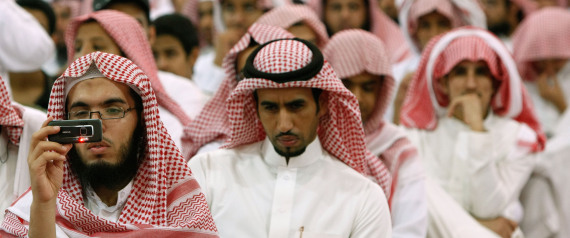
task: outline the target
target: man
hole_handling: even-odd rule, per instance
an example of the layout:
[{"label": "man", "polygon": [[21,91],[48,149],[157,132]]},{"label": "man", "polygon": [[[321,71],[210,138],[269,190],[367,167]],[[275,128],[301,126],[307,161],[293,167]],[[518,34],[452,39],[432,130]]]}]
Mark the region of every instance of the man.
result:
[{"label": "man", "polygon": [[153,53],[159,70],[170,72],[188,79],[192,79],[192,70],[199,54],[199,44],[196,30],[188,18],[178,14],[172,14],[168,15],[164,15],[156,19],[153,23],[156,30],[156,39],[152,46]]},{"label": "man", "polygon": [[384,49],[383,42],[371,33],[358,29],[351,29],[339,32],[332,37],[324,51],[325,58],[328,60],[343,83],[357,98],[362,118],[365,135],[366,146],[390,171],[393,178],[391,186],[392,192],[389,201],[392,217],[393,237],[426,237],[427,231],[427,200],[424,183],[425,177],[424,170],[416,149],[406,137],[404,131],[387,121],[383,120],[383,116],[395,87],[391,71],[391,64]]},{"label": "man", "polygon": [[531,237],[570,237],[570,208],[566,202],[570,196],[567,186],[568,176],[566,172],[568,168],[567,152],[570,147],[569,138],[570,113],[567,108],[570,103],[570,50],[567,46],[567,40],[570,35],[566,29],[570,26],[570,14],[566,9],[558,8],[544,8],[530,15],[523,21],[513,35],[513,54],[537,111],[537,116],[549,139],[545,150],[542,155],[544,159],[540,161],[524,191],[521,197],[525,211],[525,216],[521,225],[522,230]]},{"label": "man", "polygon": [[275,8],[269,11],[259,18],[255,23],[277,26],[285,29],[290,32],[295,36],[301,39],[303,39],[317,45],[321,49],[323,50],[329,39],[325,26],[313,10],[308,6],[296,4],[289,4]]},{"label": "man", "polygon": [[8,72],[28,72],[37,70],[48,60],[53,56],[54,48],[54,43],[47,33],[33,16],[17,5],[15,1],[9,0],[0,0],[0,35],[4,36],[0,42],[0,75],[6,83],[9,82]]},{"label": "man", "polygon": [[216,33],[216,38],[214,41],[214,51],[207,55],[201,55],[198,61],[204,63],[198,63],[195,69],[196,73],[196,84],[205,92],[211,95],[216,92],[224,78],[224,70],[221,68],[224,58],[229,51],[246,32],[249,27],[266,11],[272,8],[273,6],[270,0],[225,0],[215,4],[220,4],[214,8],[214,25]]},{"label": "man", "polygon": [[225,77],[219,89],[192,123],[188,126],[184,128],[184,135],[182,139],[182,149],[185,160],[188,160],[198,153],[217,149],[230,137],[229,126],[229,118],[225,111],[227,106],[226,101],[229,97],[231,93],[236,87],[246,60],[250,53],[259,45],[272,40],[288,38],[292,38],[295,36],[281,28],[277,27],[259,24],[253,24],[244,35],[229,52],[224,59],[223,68],[225,73]]},{"label": "man", "polygon": [[404,61],[394,65],[394,75],[396,82],[397,92],[393,101],[394,105],[389,108],[386,114],[386,119],[391,120],[395,123],[399,124],[400,109],[408,88],[411,79],[419,64],[421,53],[431,39],[436,36],[444,33],[461,26],[470,25],[485,28],[486,25],[484,12],[476,1],[470,0],[465,1],[459,0],[406,0],[403,4],[402,9],[399,14],[400,26],[407,42],[410,46],[413,53],[413,56]]},{"label": "man", "polygon": [[[535,153],[544,149],[545,138],[535,117],[533,109],[510,53],[498,39],[488,31],[470,27],[462,27],[435,38],[424,49],[420,66],[414,77],[402,109],[401,123],[409,129],[409,138],[417,146],[426,167],[429,222],[428,236],[441,237],[518,237],[518,224],[522,218],[522,210],[518,201],[519,194],[534,168],[537,157]],[[483,227],[491,229],[493,234]]]},{"label": "man", "polygon": [[2,108],[0,116],[0,214],[0,218],[3,219],[5,209],[19,196],[29,188],[30,184],[30,180],[26,162],[30,144],[29,140],[32,134],[40,128],[42,122],[46,117],[45,113],[39,111],[19,104],[11,101],[6,87],[4,81],[0,80],[0,108]]},{"label": "man", "polygon": [[[10,72],[10,87],[12,91],[12,96],[15,101],[24,105],[37,108],[43,110],[47,110],[51,88],[56,74],[59,73],[59,66],[55,65],[48,66],[49,61],[40,68],[39,68],[34,71],[26,72]],[[49,35],[53,38],[56,26],[56,21],[55,14],[49,3],[43,1],[29,0],[17,0],[17,4],[23,8],[35,18]]]},{"label": "man", "polygon": [[93,0],[93,11],[106,10],[104,9],[116,10],[124,13],[136,19],[142,26],[147,36],[148,40],[152,45],[155,39],[155,33],[154,28],[151,27],[150,12],[150,7],[149,0]]},{"label": "man", "polygon": [[[156,92],[162,120],[176,143],[180,145],[183,126],[189,124],[193,116],[197,115],[207,99],[196,86],[190,81],[172,74],[168,74],[179,78],[163,77],[165,73],[160,75],[155,63],[150,46],[139,23],[133,18],[120,12],[112,10],[101,10],[90,14],[74,18],[70,25],[66,39],[70,61],[91,52],[100,51],[125,56],[137,64],[148,76],[152,83],[153,90]],[[172,100],[177,97],[177,101]]]},{"label": "man", "polygon": [[189,163],[204,190],[215,221],[220,226],[220,236],[251,237],[301,237],[305,236],[366,237],[391,237],[389,210],[384,193],[380,187],[362,175],[366,169],[366,151],[356,99],[339,81],[330,65],[326,63],[317,47],[306,41],[298,39],[288,39],[268,42],[255,49],[247,59],[244,69],[244,78],[230,96],[227,107],[230,120],[231,137],[224,149],[197,155]]},{"label": "man", "polygon": [[328,30],[330,36],[342,30],[355,28],[369,31],[381,39],[386,45],[391,63],[400,62],[410,56],[409,46],[405,42],[404,36],[396,23],[380,10],[376,0],[310,0],[307,4],[313,8],[321,17]]},{"label": "man", "polygon": [[[148,78],[133,62],[119,56],[97,52],[78,58],[55,83],[49,113],[50,117],[32,137],[28,162],[32,187],[10,207],[2,225],[3,235],[38,237],[107,237],[119,232],[126,236],[150,237],[155,236],[183,236],[200,235],[206,237],[217,237],[215,227],[201,191],[159,118],[157,103]],[[45,140],[47,136],[59,132],[59,127],[46,126],[53,119],[90,119],[102,119],[103,141],[91,143],[61,144]]]},{"label": "man", "polygon": [[[163,100],[174,101],[167,104],[161,102],[161,106],[165,107],[179,118],[182,125],[189,123],[188,119],[192,119],[200,110],[205,101],[207,101],[207,96],[201,93],[199,89],[195,83],[175,74],[159,70],[156,78],[151,76],[153,83],[153,88],[159,96],[159,102]],[[148,0],[97,0],[93,2],[93,7],[95,11],[106,10],[104,9],[116,10],[135,18],[140,24],[146,35],[146,40],[138,40],[139,42],[130,41],[129,34],[133,34],[130,30],[138,31],[139,26],[132,26],[127,28],[121,32],[112,34],[117,34],[121,37],[113,37],[115,41],[120,42],[124,45],[135,45],[140,47],[144,47],[146,53],[146,48],[151,46],[155,40],[156,36],[155,28],[150,26],[149,4]],[[99,22],[104,21],[106,26],[114,25],[116,22],[100,17]],[[168,130],[171,135],[182,133],[181,130]],[[106,27],[108,32],[123,26],[116,26]],[[182,113],[187,114],[186,119]],[[148,74],[155,74],[148,72],[144,72]],[[165,124],[169,125],[172,123],[168,122]],[[178,111],[181,107],[182,112]],[[155,64],[152,68],[156,68]],[[151,63],[156,64],[156,62]]]},{"label": "man", "polygon": [[507,47],[508,49],[512,51],[512,41],[511,36],[517,28],[519,24],[523,19],[525,15],[528,15],[535,10],[536,6],[533,1],[527,0],[485,0],[481,2],[483,5],[487,21],[488,29],[495,34],[500,37]]}]

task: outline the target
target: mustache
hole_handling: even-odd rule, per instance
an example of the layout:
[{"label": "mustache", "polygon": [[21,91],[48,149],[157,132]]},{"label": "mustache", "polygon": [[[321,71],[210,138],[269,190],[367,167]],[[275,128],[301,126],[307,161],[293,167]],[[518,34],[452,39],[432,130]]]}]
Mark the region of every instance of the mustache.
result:
[{"label": "mustache", "polygon": [[289,131],[285,132],[281,132],[274,137],[278,138],[282,136],[293,136],[298,137],[298,135]]}]

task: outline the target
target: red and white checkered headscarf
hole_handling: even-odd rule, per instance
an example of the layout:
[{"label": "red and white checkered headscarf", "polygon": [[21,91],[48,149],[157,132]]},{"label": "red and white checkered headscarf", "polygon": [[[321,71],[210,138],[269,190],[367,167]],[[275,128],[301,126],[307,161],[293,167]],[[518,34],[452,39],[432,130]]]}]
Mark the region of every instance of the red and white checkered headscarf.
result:
[{"label": "red and white checkered headscarf", "polygon": [[7,89],[5,85],[5,81],[0,76],[0,127],[7,129],[7,134],[11,143],[15,145],[19,145],[20,141],[20,137],[23,131],[24,122],[22,118],[23,112],[24,109],[18,105],[12,103]]},{"label": "red and white checkered headscarf", "polygon": [[420,65],[413,78],[405,99],[400,116],[402,124],[408,127],[430,130],[437,128],[437,119],[445,114],[450,100],[437,88],[437,81],[450,72],[454,66],[464,60],[477,61],[481,60],[486,62],[494,79],[500,83],[491,101],[491,108],[496,115],[513,119],[527,125],[537,133],[537,140],[532,142],[532,151],[540,151],[544,148],[545,136],[535,115],[532,104],[518,72],[514,61],[510,53],[498,38],[488,31],[473,27],[461,27],[431,40],[422,54]]},{"label": "red and white checkered headscarf", "polygon": [[[393,178],[391,188],[393,192],[397,186],[397,180],[399,169],[403,162],[413,156],[417,156],[417,151],[406,137],[397,127],[383,119],[384,114],[390,102],[391,97],[395,90],[395,82],[392,76],[391,64],[385,51],[383,42],[374,35],[366,31],[358,29],[350,29],[336,33],[331,39],[323,52],[325,57],[333,67],[335,72],[339,78],[344,79],[355,76],[365,72],[374,75],[383,77],[383,81],[372,115],[364,125],[365,139],[368,149],[377,156],[373,159],[380,159],[389,170]],[[390,195],[389,203],[390,205],[393,197]]]},{"label": "red and white checkered headscarf", "polygon": [[225,141],[230,136],[229,125],[229,120],[226,111],[226,100],[237,85],[237,80],[236,63],[238,54],[247,48],[253,43],[262,44],[275,39],[294,38],[292,34],[279,27],[259,24],[253,24],[246,33],[227,54],[223,60],[222,66],[225,71],[225,78],[214,95],[206,104],[200,113],[189,126],[185,127],[182,139],[182,148],[185,160],[188,160],[194,156],[200,148],[208,143],[215,141]]},{"label": "red and white checkered headscarf", "polygon": [[112,10],[100,10],[89,14],[74,18],[67,29],[65,39],[67,47],[68,57],[68,62],[72,62],[75,54],[75,41],[79,27],[86,21],[90,20],[94,20],[101,26],[120,48],[126,58],[130,59],[142,69],[151,81],[153,89],[155,92],[159,105],[163,107],[170,112],[184,125],[190,124],[191,120],[179,105],[168,94],[158,77],[158,69],[152,53],[151,47],[146,35],[140,23],[130,16],[118,11]]},{"label": "red and white checkered headscarf", "polygon": [[[390,193],[391,177],[388,171],[380,161],[376,160],[376,164],[371,165],[367,163],[374,161],[371,157],[376,157],[367,150],[365,145],[360,112],[357,99],[342,83],[329,63],[325,62],[318,74],[306,81],[294,81],[279,83],[264,78],[247,78],[239,82],[227,101],[227,111],[230,127],[230,138],[223,148],[232,148],[261,141],[266,138],[266,134],[257,115],[257,106],[253,96],[254,90],[268,88],[290,88],[294,87],[317,88],[322,89],[327,101],[328,113],[320,119],[318,137],[324,149],[353,169],[363,174],[371,176],[384,190],[387,197]],[[253,61],[253,67],[262,72],[271,73],[282,73],[297,70],[304,67],[311,62],[313,54],[305,44],[296,40],[280,40],[265,45],[258,53]]]},{"label": "red and white checkered headscarf", "polygon": [[538,11],[525,18],[521,24],[517,28],[512,37],[513,47],[513,56],[524,80],[534,81],[538,76],[532,64],[532,62],[544,59],[552,59],[556,58],[563,59],[570,59],[570,46],[568,41],[570,40],[570,13],[566,9],[555,7],[549,7]]},{"label": "red and white checkered headscarf", "polygon": [[486,18],[484,13],[482,7],[477,0],[405,0],[402,4],[399,13],[399,20],[402,31],[410,45],[415,47],[411,47],[416,55],[421,54],[415,35],[417,31],[419,18],[424,15],[428,14],[435,11],[443,15],[449,19],[453,28],[470,25],[482,28],[486,28]]},{"label": "red and white checkered headscarf", "polygon": [[[162,123],[158,118],[158,105],[150,81],[140,68],[131,61],[120,56],[99,52],[95,52],[82,57],[73,62],[60,78],[55,81],[50,98],[48,114],[56,120],[64,120],[66,89],[87,72],[89,68],[95,66],[108,79],[131,86],[141,97],[143,105],[142,118],[146,132],[146,156],[134,179],[132,190],[116,224],[95,215],[83,205],[82,189],[78,180],[72,173],[67,162],[64,165],[64,175],[62,187],[57,195],[58,211],[55,222],[63,229],[90,236],[103,237],[112,235],[112,233],[121,232],[126,236],[151,237],[163,236],[186,237],[195,235],[199,237],[217,237],[217,231],[204,196],[198,184],[174,143],[171,139]],[[2,229],[19,236],[26,236],[28,232],[21,220],[12,213],[8,212]]]},{"label": "red and white checkered headscarf", "polygon": [[[406,59],[411,56],[410,48],[405,42],[405,38],[403,34],[396,23],[383,12],[379,8],[376,0],[363,0],[368,1],[369,11],[370,32],[374,34],[383,41],[390,56],[389,57],[392,63],[399,62]],[[308,0],[307,5],[314,9],[321,18],[322,19],[324,15],[324,11],[323,0]]]},{"label": "red and white checkered headscarf", "polygon": [[288,4],[275,8],[261,16],[256,22],[257,23],[277,26],[286,29],[301,21],[314,31],[317,37],[317,46],[323,50],[329,39],[326,28],[314,11],[309,7],[305,5],[295,4]]}]

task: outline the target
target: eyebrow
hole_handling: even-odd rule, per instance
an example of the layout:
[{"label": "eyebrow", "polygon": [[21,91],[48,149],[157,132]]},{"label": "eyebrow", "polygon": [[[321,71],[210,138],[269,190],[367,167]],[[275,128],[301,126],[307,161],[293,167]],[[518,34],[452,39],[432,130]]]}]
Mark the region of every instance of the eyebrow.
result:
[{"label": "eyebrow", "polygon": [[307,101],[304,99],[296,99],[285,103],[286,106],[289,106],[297,104],[305,103]]},{"label": "eyebrow", "polygon": [[[128,104],[121,98],[111,98],[106,100],[102,103],[99,105],[108,105],[116,103]],[[71,104],[70,109],[76,107],[88,107],[91,106],[86,103],[81,101],[79,101]]]},{"label": "eyebrow", "polygon": [[262,101],[260,104],[260,105],[265,106],[273,106],[277,105],[277,103],[268,101]]}]

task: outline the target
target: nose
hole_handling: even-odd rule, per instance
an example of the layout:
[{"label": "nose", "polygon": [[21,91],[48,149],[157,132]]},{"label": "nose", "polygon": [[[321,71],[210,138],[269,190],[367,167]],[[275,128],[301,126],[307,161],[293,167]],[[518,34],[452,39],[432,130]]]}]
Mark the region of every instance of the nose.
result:
[{"label": "nose", "polygon": [[167,67],[168,65],[166,61],[164,56],[160,55],[159,56],[158,55],[156,59],[157,67],[160,69],[158,70],[167,71]]},{"label": "nose", "polygon": [[475,89],[477,85],[475,74],[475,72],[471,71],[469,71],[467,75],[467,78],[466,87],[470,89]]},{"label": "nose", "polygon": [[293,123],[289,114],[286,110],[281,110],[279,113],[277,120],[277,128],[279,132],[286,132],[291,130],[292,128],[293,130]]},{"label": "nose", "polygon": [[340,12],[341,18],[341,19],[346,20],[348,19],[350,15],[350,11],[349,11],[348,7],[342,7]]}]

